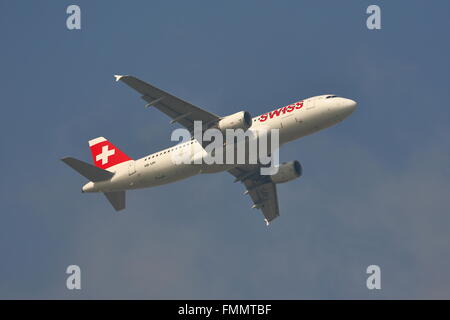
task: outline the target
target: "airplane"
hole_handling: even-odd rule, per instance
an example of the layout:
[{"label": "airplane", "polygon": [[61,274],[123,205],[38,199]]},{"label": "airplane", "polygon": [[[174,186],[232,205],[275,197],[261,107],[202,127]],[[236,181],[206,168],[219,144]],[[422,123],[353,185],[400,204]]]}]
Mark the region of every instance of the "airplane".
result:
[{"label": "airplane", "polygon": [[[125,190],[153,187],[179,181],[200,174],[228,171],[235,178],[234,182],[242,182],[246,188],[245,194],[249,194],[253,202],[253,208],[261,209],[266,225],[279,216],[279,208],[276,185],[290,181],[300,177],[303,170],[300,162],[296,160],[279,164],[274,175],[262,175],[260,171],[262,164],[194,164],[190,163],[174,164],[172,154],[195,150],[205,150],[202,144],[195,138],[138,159],[132,159],[103,136],[88,141],[94,165],[71,157],[60,159],[66,164],[90,181],[81,188],[83,193],[102,192],[115,210],[119,211],[125,208]],[[311,97],[271,111],[252,118],[249,112],[243,111],[223,117],[204,110],[132,76],[115,75],[115,79],[124,83],[138,92],[143,100],[147,102],[146,107],[152,106],[172,118],[171,123],[178,123],[192,133],[195,121],[202,121],[204,128],[216,128],[222,131],[229,129],[256,130],[263,126],[274,129],[279,129],[279,146],[332,126],[347,118],[357,107],[356,101],[330,94]]]}]

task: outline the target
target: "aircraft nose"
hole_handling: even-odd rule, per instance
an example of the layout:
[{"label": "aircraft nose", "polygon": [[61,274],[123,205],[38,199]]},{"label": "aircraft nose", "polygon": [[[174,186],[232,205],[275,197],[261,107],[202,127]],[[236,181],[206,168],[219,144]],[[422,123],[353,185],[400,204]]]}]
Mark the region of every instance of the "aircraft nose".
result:
[{"label": "aircraft nose", "polygon": [[357,106],[357,102],[351,99],[347,99],[347,108],[348,108],[352,111],[354,111],[355,110]]},{"label": "aircraft nose", "polygon": [[346,113],[350,114],[351,113],[355,110],[357,106],[357,102],[351,99],[345,99],[342,105],[342,106],[346,112]]}]

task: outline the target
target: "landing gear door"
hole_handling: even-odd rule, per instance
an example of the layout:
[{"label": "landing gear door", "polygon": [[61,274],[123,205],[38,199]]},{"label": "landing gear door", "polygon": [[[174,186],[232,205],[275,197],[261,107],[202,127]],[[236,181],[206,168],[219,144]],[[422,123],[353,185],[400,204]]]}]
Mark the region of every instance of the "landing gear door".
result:
[{"label": "landing gear door", "polygon": [[132,175],[136,172],[135,165],[135,161],[133,160],[131,161],[129,161],[128,167],[128,171],[130,177]]}]

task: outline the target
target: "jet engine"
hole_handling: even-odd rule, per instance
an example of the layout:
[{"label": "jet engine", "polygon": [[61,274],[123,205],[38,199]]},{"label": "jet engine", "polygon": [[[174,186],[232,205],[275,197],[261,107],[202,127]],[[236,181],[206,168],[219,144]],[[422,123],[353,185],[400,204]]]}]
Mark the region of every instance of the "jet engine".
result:
[{"label": "jet engine", "polygon": [[302,167],[299,161],[295,160],[290,162],[280,164],[278,167],[278,172],[275,174],[270,176],[271,181],[277,184],[282,183],[284,183],[295,179],[300,177],[302,174]]},{"label": "jet engine", "polygon": [[227,129],[242,129],[245,131],[252,126],[252,118],[249,112],[245,111],[241,111],[234,114],[225,117],[221,119],[218,123],[218,127],[221,131],[225,131]]}]

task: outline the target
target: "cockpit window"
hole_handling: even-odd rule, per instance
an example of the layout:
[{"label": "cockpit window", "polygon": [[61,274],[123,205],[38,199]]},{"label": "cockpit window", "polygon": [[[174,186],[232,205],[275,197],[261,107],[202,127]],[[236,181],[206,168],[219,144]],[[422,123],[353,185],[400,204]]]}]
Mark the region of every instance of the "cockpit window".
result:
[{"label": "cockpit window", "polygon": [[336,98],[338,96],[334,95],[329,95],[331,96],[327,96],[326,99],[332,98]]}]

